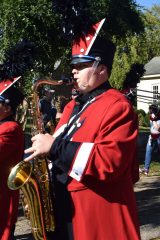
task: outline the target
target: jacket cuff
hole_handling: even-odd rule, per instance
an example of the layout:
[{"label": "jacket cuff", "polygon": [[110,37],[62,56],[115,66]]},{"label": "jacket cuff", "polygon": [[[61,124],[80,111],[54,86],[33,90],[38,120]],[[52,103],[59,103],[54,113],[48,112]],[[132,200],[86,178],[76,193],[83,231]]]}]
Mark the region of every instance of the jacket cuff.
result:
[{"label": "jacket cuff", "polygon": [[54,165],[55,165],[59,168],[64,172],[68,172],[71,166],[72,162],[74,158],[74,156],[77,151],[77,150],[81,144],[80,142],[74,142],[62,139],[58,139],[58,137],[57,137],[52,145],[51,149],[50,150],[50,158]]}]

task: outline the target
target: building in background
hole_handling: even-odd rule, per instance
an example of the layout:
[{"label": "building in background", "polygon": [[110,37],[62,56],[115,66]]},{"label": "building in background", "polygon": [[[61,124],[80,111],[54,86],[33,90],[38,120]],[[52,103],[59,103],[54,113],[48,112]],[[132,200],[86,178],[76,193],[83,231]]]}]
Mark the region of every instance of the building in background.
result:
[{"label": "building in background", "polygon": [[160,104],[160,56],[156,57],[155,57],[145,65],[145,69],[146,71],[141,79],[139,84],[137,86],[137,109],[143,109],[147,114],[149,106],[149,105],[154,103],[155,104]]}]

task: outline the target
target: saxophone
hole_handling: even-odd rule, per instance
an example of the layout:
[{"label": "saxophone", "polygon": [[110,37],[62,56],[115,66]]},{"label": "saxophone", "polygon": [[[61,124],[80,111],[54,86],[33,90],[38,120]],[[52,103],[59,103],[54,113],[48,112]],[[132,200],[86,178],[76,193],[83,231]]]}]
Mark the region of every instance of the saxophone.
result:
[{"label": "saxophone", "polygon": [[[53,202],[54,197],[53,188],[51,185],[51,181],[50,174],[48,167],[48,162],[47,158],[39,157],[30,162],[26,162],[22,161],[12,168],[8,178],[8,187],[13,190],[21,189],[24,195],[25,200],[27,204],[28,213],[27,214],[31,222],[32,234],[36,240],[47,240],[47,233],[55,231],[55,224]],[[42,121],[38,107],[39,98],[38,95],[38,88],[41,84],[60,85],[63,83],[61,81],[39,80],[34,84],[33,89],[33,95],[32,110],[31,114],[33,123],[32,124],[32,129],[31,131],[32,135],[44,132]]]}]

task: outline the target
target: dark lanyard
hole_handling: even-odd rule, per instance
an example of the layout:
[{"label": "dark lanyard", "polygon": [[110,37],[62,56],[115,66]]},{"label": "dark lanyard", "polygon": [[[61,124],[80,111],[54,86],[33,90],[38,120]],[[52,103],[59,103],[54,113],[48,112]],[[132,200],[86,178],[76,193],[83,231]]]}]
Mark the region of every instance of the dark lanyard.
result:
[{"label": "dark lanyard", "polygon": [[[83,112],[95,101],[95,98],[94,98],[90,100],[89,100],[77,114],[72,116],[69,120],[69,121],[61,136],[61,138],[63,138],[67,140],[69,140],[77,130],[80,127],[78,126],[77,126],[76,122],[80,117]],[[74,126],[73,130],[68,134],[67,135],[68,131],[73,127],[71,126]]]},{"label": "dark lanyard", "polygon": [[[63,132],[59,135],[59,137],[67,140],[70,140],[73,135],[77,130],[83,123],[85,120],[85,119],[80,123],[76,124],[76,122],[81,115],[86,109],[88,107],[97,99],[95,98],[108,90],[112,88],[109,83],[110,82],[105,82],[97,88],[95,89],[91,92],[85,95],[80,96],[75,99],[78,100],[78,104],[80,105],[74,107],[67,125]],[[69,132],[71,133],[67,134],[69,130],[71,131]],[[74,126],[72,130],[71,129],[72,126]]]}]

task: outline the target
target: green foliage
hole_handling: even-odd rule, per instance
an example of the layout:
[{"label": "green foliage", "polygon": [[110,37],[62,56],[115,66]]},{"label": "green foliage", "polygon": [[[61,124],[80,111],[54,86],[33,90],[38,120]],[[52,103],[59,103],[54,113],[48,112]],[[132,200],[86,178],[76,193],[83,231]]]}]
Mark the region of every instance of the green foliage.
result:
[{"label": "green foliage", "polygon": [[[125,0],[121,1],[117,0],[108,0],[108,6],[107,4],[108,9],[106,10],[108,10],[106,15],[108,16],[109,25],[112,30],[112,34],[116,36],[119,36],[123,38],[126,34],[127,31],[127,33],[131,33],[133,34],[143,32],[144,28],[144,26],[141,17],[141,13],[137,7],[135,1],[129,0]],[[136,20],[136,25],[135,23]]]},{"label": "green foliage", "polygon": [[144,120],[143,125],[144,127],[148,127],[150,124],[150,119],[149,114],[146,114],[146,116],[144,116]]},{"label": "green foliage", "polygon": [[138,116],[139,126],[143,126],[144,118],[144,117],[141,112],[140,114],[139,112]]},{"label": "green foliage", "polygon": [[144,118],[146,115],[146,114],[144,110],[142,109],[141,109],[137,110],[137,112],[138,116],[140,113]]},{"label": "green foliage", "polygon": [[[19,0],[11,1],[5,0],[7,1],[3,1],[0,12],[1,18],[1,25],[3,32],[2,51],[9,46],[15,44],[20,38],[28,39],[36,43],[39,48],[39,59],[37,63],[37,71],[39,71],[47,74],[51,72],[54,66],[54,62],[62,55],[62,51],[60,46],[62,46],[62,42],[59,36],[58,28],[56,26],[56,17],[53,16],[51,5],[51,1],[46,0],[44,1],[40,0],[38,1],[30,0],[26,2],[25,0]],[[59,49],[59,51],[56,50]]]},{"label": "green foliage", "polygon": [[154,57],[156,56],[160,56],[160,5],[158,5],[153,7],[150,11],[147,10],[141,14],[145,27],[145,31],[139,34],[129,34],[127,33],[124,38],[119,40],[115,39],[118,46],[114,62],[114,66],[112,75],[110,80],[113,86],[119,89],[123,88],[122,87],[122,84],[125,78],[126,74],[129,70],[130,66],[135,63],[145,64],[149,61]]},{"label": "green foliage", "polygon": [[139,126],[142,127],[142,126],[145,127],[149,127],[150,123],[149,121],[150,121],[149,115],[147,112],[147,115],[143,109],[138,109],[140,110],[136,110],[137,114],[138,114]]},{"label": "green foliage", "polygon": [[[4,56],[4,51],[16,43],[21,39],[27,39],[33,41],[39,49],[39,52],[34,71],[26,75],[25,78],[23,87],[25,92],[29,93],[33,80],[42,76],[52,77],[55,79],[60,79],[61,73],[68,76],[70,71],[69,63],[71,52],[71,42],[63,37],[62,36],[62,18],[64,21],[64,15],[54,11],[52,5],[54,1],[48,0],[4,0],[1,1],[0,14],[0,61],[2,61]],[[129,71],[131,65],[135,63],[146,64],[151,58],[160,54],[160,6],[155,6],[149,11],[142,12],[140,7],[136,6],[135,1],[129,0],[117,1],[119,0],[101,0],[97,1],[93,0],[85,0],[90,7],[89,9],[94,21],[98,21],[107,15],[107,24],[106,35],[112,35],[113,39],[117,46],[116,54],[113,67],[113,71],[110,80],[112,85],[120,90],[121,88],[127,72]],[[56,71],[55,67],[55,63],[58,59],[62,62]],[[57,5],[62,2],[66,5],[68,1],[57,1]],[[82,1],[77,1],[79,7],[80,6]],[[145,25],[145,32],[143,29]]]},{"label": "green foliage", "polygon": [[150,119],[149,114],[146,114],[144,121],[144,126],[147,127],[148,127],[150,123]]}]

